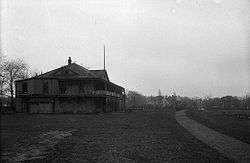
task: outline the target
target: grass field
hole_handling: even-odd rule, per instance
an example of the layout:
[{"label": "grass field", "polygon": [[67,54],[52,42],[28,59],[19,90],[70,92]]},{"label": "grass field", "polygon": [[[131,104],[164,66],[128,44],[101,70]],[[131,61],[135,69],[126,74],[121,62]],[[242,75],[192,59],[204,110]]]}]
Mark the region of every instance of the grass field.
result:
[{"label": "grass field", "polygon": [[230,136],[247,143],[250,144],[250,119],[247,118],[243,116],[240,116],[244,118],[241,118],[235,115],[214,110],[208,111],[191,111],[191,110],[187,112],[187,115],[191,118],[205,125],[206,126],[211,128],[217,131]]},{"label": "grass field", "polygon": [[231,161],[207,146],[196,139],[177,123],[172,115],[166,112],[147,112],[140,111],[128,113],[112,113],[92,115],[28,115],[7,115],[1,116],[1,162],[16,161],[47,162],[140,162],[209,162],[213,161],[220,162],[229,162]]}]

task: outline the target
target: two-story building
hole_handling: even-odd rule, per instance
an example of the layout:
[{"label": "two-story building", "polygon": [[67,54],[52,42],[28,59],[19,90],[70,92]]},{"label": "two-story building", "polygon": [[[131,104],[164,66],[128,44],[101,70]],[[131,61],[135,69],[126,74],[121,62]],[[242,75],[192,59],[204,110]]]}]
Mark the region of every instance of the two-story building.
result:
[{"label": "two-story building", "polygon": [[71,57],[68,60],[68,65],[59,68],[37,76],[23,80],[19,80],[15,82],[16,86],[16,112],[41,113],[89,113],[108,112],[122,110],[125,104],[125,89],[109,81],[109,78],[106,70],[89,70],[75,63],[71,63]]}]

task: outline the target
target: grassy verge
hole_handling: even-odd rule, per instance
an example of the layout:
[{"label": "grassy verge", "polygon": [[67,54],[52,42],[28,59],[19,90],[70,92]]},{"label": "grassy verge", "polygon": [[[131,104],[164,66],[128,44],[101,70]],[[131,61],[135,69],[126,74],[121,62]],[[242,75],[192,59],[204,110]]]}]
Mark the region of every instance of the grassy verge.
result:
[{"label": "grassy verge", "polygon": [[[33,146],[37,147],[41,144],[37,143],[45,138],[44,142],[52,142],[56,139],[56,143],[52,146],[47,148],[43,154],[44,157],[32,160],[33,161],[48,162],[169,162],[209,162],[213,161],[224,162],[231,162],[229,160],[204,144],[197,140],[178,124],[172,115],[166,112],[142,112],[122,113],[115,113],[91,115],[8,115],[1,117],[1,152],[9,151],[14,155],[22,148],[27,149],[27,146]],[[57,135],[51,138],[50,133],[56,133]],[[66,136],[62,138],[58,133]],[[73,135],[68,136],[69,132]]]},{"label": "grassy verge", "polygon": [[250,120],[245,118],[240,118],[236,116],[231,116],[224,114],[221,112],[210,110],[212,111],[204,111],[190,110],[188,111],[187,112],[187,116],[203,124],[208,127],[213,129],[219,132],[235,138],[242,141],[247,143],[250,144]]}]

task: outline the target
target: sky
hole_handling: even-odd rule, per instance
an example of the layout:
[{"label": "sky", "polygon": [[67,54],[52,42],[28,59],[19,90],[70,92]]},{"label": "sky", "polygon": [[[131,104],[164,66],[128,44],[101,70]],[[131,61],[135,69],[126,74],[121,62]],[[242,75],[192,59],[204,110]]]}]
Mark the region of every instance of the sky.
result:
[{"label": "sky", "polygon": [[67,60],[70,55],[73,61],[90,69],[103,69],[103,45],[106,44],[106,67],[111,81],[124,87],[128,90],[134,90],[146,95],[157,95],[160,88],[162,95],[168,95],[174,92],[178,95],[192,97],[201,97],[210,96],[215,97],[227,95],[242,96],[250,91],[250,0],[244,0],[1,0],[1,53],[10,58],[23,58],[34,72],[45,72],[67,64]]}]

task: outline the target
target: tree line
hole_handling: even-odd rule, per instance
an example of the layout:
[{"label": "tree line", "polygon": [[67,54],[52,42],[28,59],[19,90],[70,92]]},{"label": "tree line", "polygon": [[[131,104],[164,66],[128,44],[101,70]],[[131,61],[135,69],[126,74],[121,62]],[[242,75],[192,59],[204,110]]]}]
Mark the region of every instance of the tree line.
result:
[{"label": "tree line", "polygon": [[127,91],[126,94],[126,104],[127,108],[136,109],[171,109],[175,110],[186,109],[250,109],[250,98],[249,94],[244,97],[229,96],[217,97],[194,98],[186,97],[182,97],[175,94],[162,96],[161,95],[155,96],[145,96],[135,91]]}]

